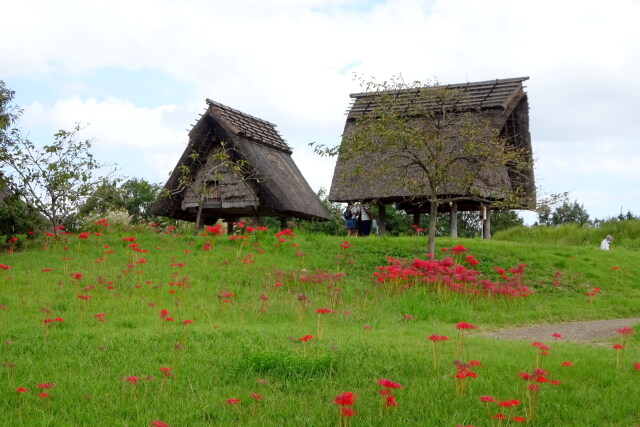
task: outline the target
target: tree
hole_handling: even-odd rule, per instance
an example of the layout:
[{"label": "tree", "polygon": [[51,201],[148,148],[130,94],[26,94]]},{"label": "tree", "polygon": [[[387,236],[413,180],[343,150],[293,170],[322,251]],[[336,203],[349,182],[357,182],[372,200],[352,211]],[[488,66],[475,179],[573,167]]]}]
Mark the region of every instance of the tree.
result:
[{"label": "tree", "polygon": [[579,205],[577,201],[570,203],[565,200],[562,204],[553,210],[548,206],[543,206],[538,212],[539,225],[550,225],[555,226],[573,223],[583,225],[589,224],[590,222],[589,215],[583,205]]},{"label": "tree", "polygon": [[209,155],[203,158],[197,151],[193,150],[189,156],[191,166],[184,164],[178,166],[180,173],[177,187],[171,190],[165,189],[160,193],[160,197],[169,197],[185,191],[197,199],[197,211],[194,232],[194,236],[200,232],[203,226],[203,215],[204,205],[208,197],[219,196],[221,188],[233,186],[247,186],[251,181],[260,182],[261,178],[247,160],[243,159],[238,151],[229,143],[222,141],[219,146],[215,147]]},{"label": "tree", "polygon": [[130,178],[125,181],[120,185],[119,180],[105,181],[101,183],[81,207],[79,211],[79,216],[87,216],[93,214],[101,215],[111,211],[126,211],[131,217],[134,222],[147,221],[153,220],[150,214],[150,208],[158,196],[162,187],[158,184],[150,183],[144,179]]},{"label": "tree", "polygon": [[9,189],[20,197],[30,206],[47,218],[56,231],[65,219],[76,211],[104,178],[96,177],[98,169],[104,167],[95,160],[90,152],[91,142],[87,140],[80,140],[78,135],[81,129],[78,124],[70,131],[61,130],[54,134],[54,140],[51,144],[40,146],[23,137],[18,129],[13,126],[21,113],[17,108],[10,105],[14,93],[7,90],[3,82],[0,85],[0,166],[4,172],[4,179]]},{"label": "tree", "polygon": [[[375,93],[376,97],[371,113],[358,116],[355,127],[343,134],[343,142],[340,146],[329,148],[321,145],[316,147],[315,152],[322,155],[338,156],[344,161],[366,157],[369,161],[360,163],[341,178],[346,182],[358,176],[365,176],[370,185],[384,185],[388,176],[393,176],[395,180],[392,185],[407,189],[414,198],[427,200],[430,206],[428,230],[428,253],[434,253],[438,207],[443,204],[471,199],[496,206],[512,204],[524,196],[524,188],[518,186],[503,196],[499,202],[486,196],[486,188],[481,188],[482,176],[507,167],[511,174],[523,176],[530,167],[530,162],[522,149],[514,146],[501,137],[488,118],[474,110],[455,107],[463,104],[463,94],[460,90],[419,82],[407,84],[399,78],[384,83],[368,82],[361,83],[365,91]],[[411,98],[398,96],[399,91],[411,94]],[[464,198],[454,194],[465,194]]]}]

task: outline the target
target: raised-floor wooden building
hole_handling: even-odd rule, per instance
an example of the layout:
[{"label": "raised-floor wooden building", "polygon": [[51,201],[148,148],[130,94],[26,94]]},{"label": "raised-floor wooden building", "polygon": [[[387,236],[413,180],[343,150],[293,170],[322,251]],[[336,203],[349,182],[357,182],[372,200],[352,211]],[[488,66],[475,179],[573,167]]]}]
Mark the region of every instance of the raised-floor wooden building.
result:
[{"label": "raised-floor wooden building", "polygon": [[165,186],[165,197],[161,197],[151,208],[152,214],[205,224],[214,224],[219,218],[231,223],[242,217],[254,218],[257,222],[261,217],[295,218],[313,220],[327,220],[329,215],[317,196],[312,190],[291,157],[292,151],[276,129],[276,125],[214,101],[207,99],[208,108],[189,132],[189,142]]},{"label": "raised-floor wooden building", "polygon": [[[447,115],[452,116],[474,115],[488,123],[510,145],[519,149],[528,165],[524,170],[511,168],[507,165],[498,165],[476,173],[473,184],[465,188],[457,188],[453,185],[445,185],[440,190],[437,200],[450,201],[438,205],[438,212],[451,212],[451,235],[457,237],[457,211],[478,211],[483,220],[483,237],[490,238],[490,211],[516,189],[522,194],[518,200],[507,204],[501,203],[500,209],[532,209],[535,203],[535,189],[529,120],[529,104],[523,84],[529,77],[521,77],[402,90],[358,93],[350,95],[353,100],[347,115],[342,144],[347,144],[349,140],[345,136],[357,129],[363,118],[379,114],[383,97],[392,98],[395,108],[415,112],[406,118],[413,126],[417,122],[434,119],[432,114],[415,115],[416,105],[422,103],[420,111],[444,107],[421,95],[420,90],[454,90],[457,95],[451,105],[446,105]],[[408,175],[417,171],[399,161],[388,169],[389,173],[379,177],[373,182],[367,179],[367,172],[382,162],[388,162],[393,153],[378,152],[374,155],[344,159],[338,156],[328,199],[334,202],[359,202],[379,206],[378,217],[379,232],[383,234],[385,226],[385,206],[393,204],[399,209],[414,214],[415,223],[419,224],[419,214],[430,211],[429,197],[416,193],[406,185]],[[466,164],[460,163],[452,167],[452,174],[461,173]],[[354,169],[359,171],[356,177],[353,173]]]}]

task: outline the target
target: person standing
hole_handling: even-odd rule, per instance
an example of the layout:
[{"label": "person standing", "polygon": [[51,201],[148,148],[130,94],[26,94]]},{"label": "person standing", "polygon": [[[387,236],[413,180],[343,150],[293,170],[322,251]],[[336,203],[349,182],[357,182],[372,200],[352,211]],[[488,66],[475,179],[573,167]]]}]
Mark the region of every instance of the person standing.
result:
[{"label": "person standing", "polygon": [[358,219],[358,236],[369,236],[371,232],[372,223],[374,218],[368,208],[364,205],[360,205],[355,208],[355,214]]},{"label": "person standing", "polygon": [[358,223],[357,219],[355,215],[355,209],[353,203],[349,202],[343,214],[345,226],[346,232],[347,230],[347,235],[352,237],[357,236],[358,228]]},{"label": "person standing", "polygon": [[613,239],[614,238],[610,235],[607,235],[601,243],[600,245],[600,249],[603,250],[609,250],[610,241],[611,243]]}]

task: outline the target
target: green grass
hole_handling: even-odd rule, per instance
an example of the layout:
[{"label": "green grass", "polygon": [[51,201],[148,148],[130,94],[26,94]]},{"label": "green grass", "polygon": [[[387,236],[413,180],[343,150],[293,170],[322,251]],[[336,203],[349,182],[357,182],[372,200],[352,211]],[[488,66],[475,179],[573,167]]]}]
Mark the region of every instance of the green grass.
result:
[{"label": "green grass", "polygon": [[[210,238],[112,230],[85,240],[70,235],[65,242],[51,242],[45,251],[37,241],[27,241],[21,250],[0,256],[0,263],[12,268],[0,271],[0,425],[109,425],[142,426],[159,419],[171,426],[224,425],[337,425],[338,409],[332,400],[345,390],[356,394],[354,425],[495,425],[478,397],[489,394],[499,400],[518,399],[523,405],[501,411],[507,415],[528,417],[526,382],[517,375],[536,368],[536,349],[527,341],[506,341],[481,337],[482,332],[511,326],[564,321],[639,316],[640,286],[636,251],[616,248],[606,253],[593,246],[555,243],[438,239],[438,249],[463,244],[480,263],[476,268],[490,281],[499,278],[493,267],[508,268],[526,263],[523,282],[536,293],[526,298],[511,299],[468,296],[439,291],[424,283],[389,282],[379,287],[371,277],[377,267],[386,265],[385,257],[425,259],[426,241],[422,238],[354,238],[350,249],[339,248],[344,238],[299,234],[278,246],[272,232],[247,239],[247,245],[222,237]],[[640,411],[634,398],[640,374],[632,364],[640,359],[639,339],[632,334],[625,347],[620,368],[616,367],[615,339],[594,345],[544,341],[552,349],[541,364],[560,385],[541,384],[531,425],[626,426],[640,423]],[[456,391],[454,360],[481,362],[461,393]],[[394,392],[399,407],[384,408],[377,381],[386,377],[404,386]],[[466,332],[464,351],[456,351],[457,322],[473,323],[477,329]],[[447,335],[450,340],[438,345],[436,365],[428,335]],[[56,383],[45,400],[38,397],[41,383]],[[131,236],[144,252],[136,252],[122,238]],[[584,295],[596,286],[602,289],[594,299]],[[333,308],[334,314],[317,315],[317,308]],[[160,367],[169,367],[173,376],[163,378]],[[161,309],[168,310],[171,322],[161,320]],[[124,380],[131,375],[140,378],[135,386]],[[214,243],[209,251],[202,250],[205,239]],[[315,337],[306,343],[298,340],[307,333]],[[44,319],[64,318],[45,327]],[[241,400],[236,406],[225,403],[231,397]],[[14,390],[20,386],[30,390],[22,395]],[[573,367],[561,367],[562,361],[572,361]],[[251,398],[252,392],[262,395],[260,401]],[[101,323],[93,315],[105,312]],[[77,295],[92,295],[86,302]],[[490,405],[492,415],[499,407]]]}]

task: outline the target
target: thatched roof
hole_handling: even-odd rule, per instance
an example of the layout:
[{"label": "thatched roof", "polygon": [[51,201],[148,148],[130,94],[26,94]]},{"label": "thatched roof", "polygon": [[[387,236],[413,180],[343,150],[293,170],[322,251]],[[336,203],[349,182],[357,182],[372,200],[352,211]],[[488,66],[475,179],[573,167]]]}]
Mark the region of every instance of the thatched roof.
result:
[{"label": "thatched roof", "polygon": [[[459,117],[470,114],[487,120],[492,128],[498,130],[508,143],[521,148],[531,166],[524,174],[517,174],[505,166],[486,168],[478,173],[473,184],[473,194],[466,194],[467,190],[448,185],[440,190],[439,197],[443,199],[458,198],[458,210],[476,210],[480,204],[479,199],[501,201],[517,186],[525,189],[525,199],[506,207],[514,209],[530,208],[535,198],[535,189],[531,153],[531,139],[529,131],[528,100],[522,84],[528,77],[516,78],[439,86],[432,88],[455,90],[458,95],[445,103],[444,108]],[[419,176],[420,172],[399,164],[388,174],[376,178],[375,183],[367,179],[366,171],[376,167],[379,162],[387,162],[392,153],[382,153],[371,156],[362,156],[345,160],[338,156],[328,200],[339,202],[358,201],[386,204],[395,204],[401,209],[412,210],[420,206],[424,211],[428,206],[427,197],[415,194],[415,190],[402,185],[407,176]],[[441,107],[431,98],[419,95],[425,88],[351,94],[352,102],[347,118],[342,143],[346,143],[345,135],[358,128],[358,118],[376,115],[383,98],[387,100],[392,99],[392,107],[396,113],[407,114],[414,125],[429,119],[414,116],[415,111],[427,111]],[[462,169],[470,166],[459,163],[457,172],[452,168],[451,174],[461,173]],[[349,172],[358,169],[364,172],[355,177]]]},{"label": "thatched roof", "polygon": [[[219,218],[232,219],[242,216],[269,216],[324,220],[328,219],[329,215],[291,158],[292,151],[279,134],[274,124],[213,101],[207,98],[208,108],[189,132],[189,143],[165,186],[172,195],[158,200],[151,209],[151,213],[194,222],[198,205],[198,193],[187,188],[175,195],[175,191],[179,186],[183,167],[188,167],[191,173],[190,178],[196,188],[203,184],[207,189],[203,212],[206,223],[211,223]],[[224,142],[224,149],[234,162],[246,161],[249,169],[238,171],[212,157],[221,150]],[[197,152],[197,160],[192,154]]]}]

